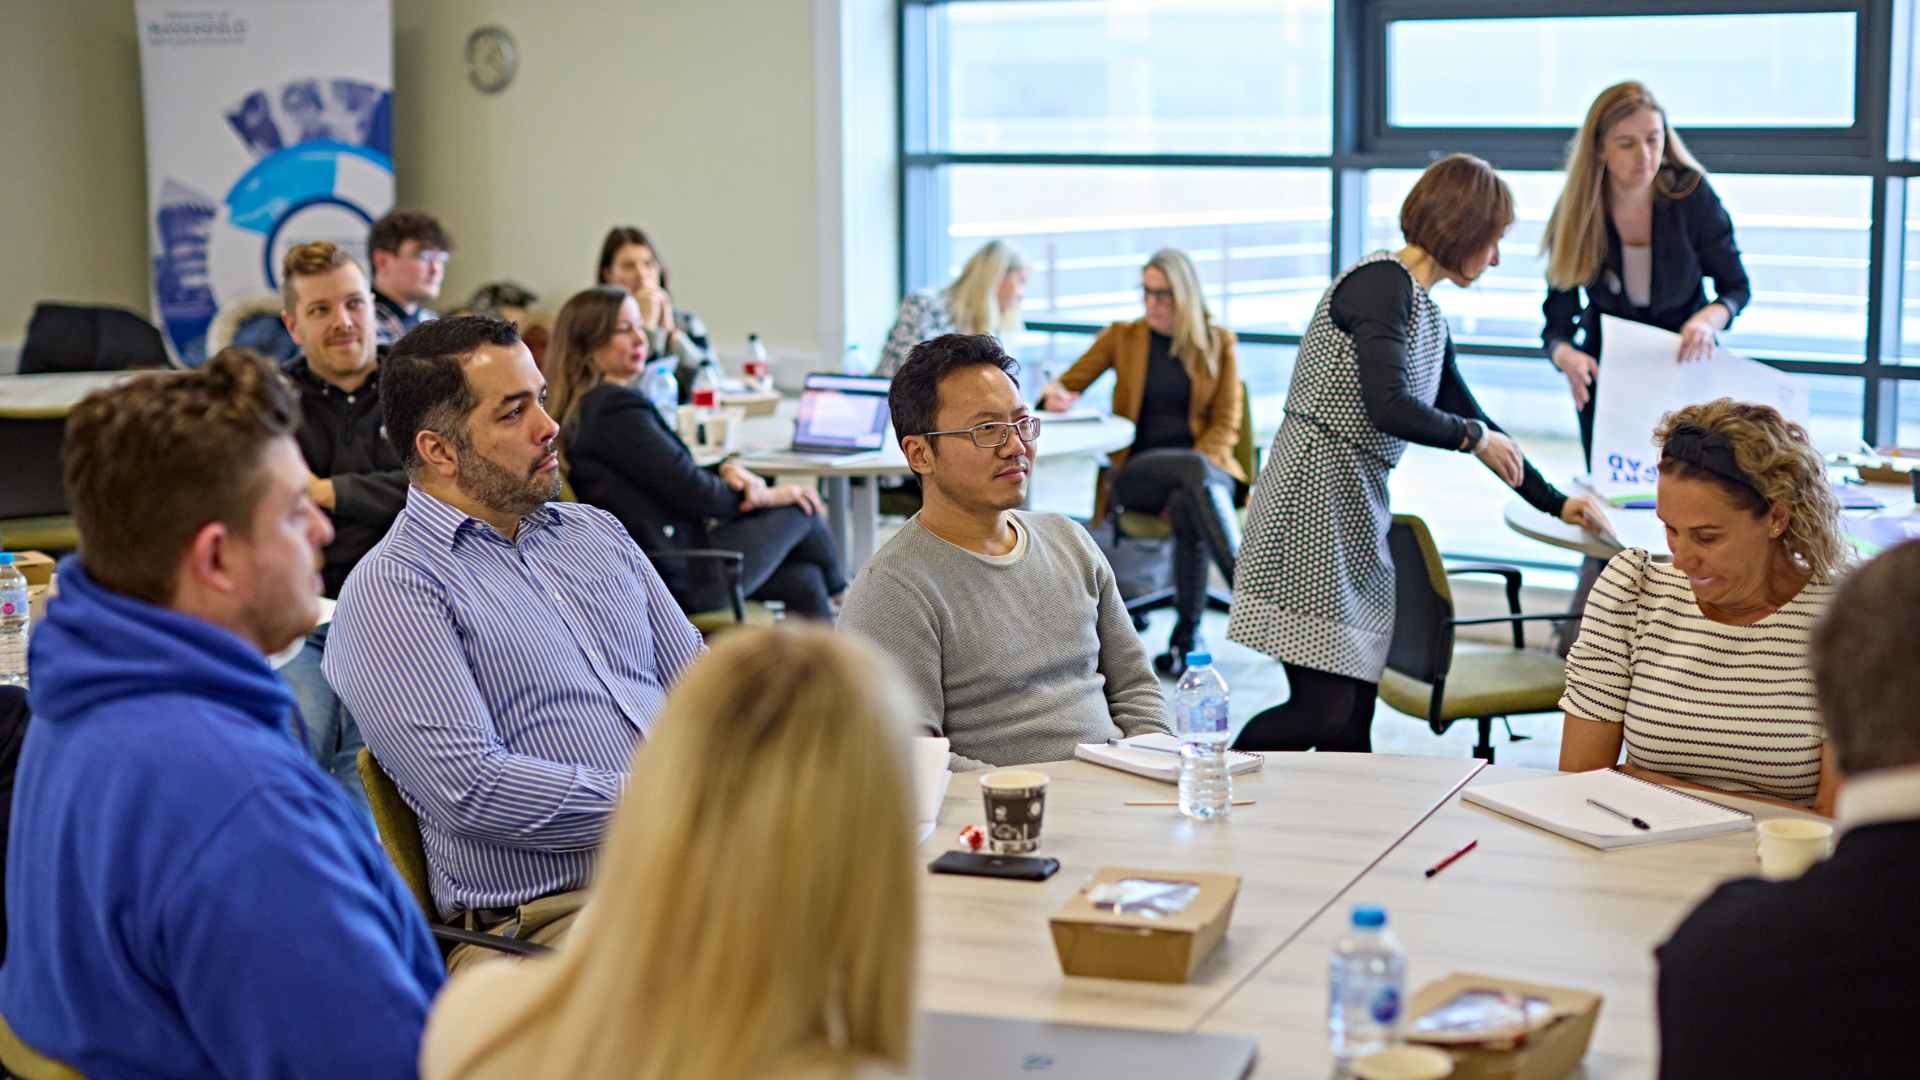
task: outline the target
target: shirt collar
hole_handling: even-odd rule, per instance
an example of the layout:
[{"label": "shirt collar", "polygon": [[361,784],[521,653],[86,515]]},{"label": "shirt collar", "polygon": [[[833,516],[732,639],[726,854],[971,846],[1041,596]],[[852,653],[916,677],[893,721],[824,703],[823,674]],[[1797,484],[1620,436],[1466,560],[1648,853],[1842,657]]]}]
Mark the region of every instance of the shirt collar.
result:
[{"label": "shirt collar", "polygon": [[[417,485],[412,485],[409,489],[405,511],[431,539],[449,550],[454,548],[463,532],[482,530],[496,537],[500,535],[491,525],[431,495]],[[550,502],[522,518],[516,538],[512,542],[524,541],[528,536],[548,528],[556,528],[564,524],[564,518],[555,504]]]},{"label": "shirt collar", "polygon": [[1920,764],[1875,770],[1847,778],[1840,790],[1837,808],[1838,821],[1842,832],[1858,827],[1899,821],[1920,820]]}]

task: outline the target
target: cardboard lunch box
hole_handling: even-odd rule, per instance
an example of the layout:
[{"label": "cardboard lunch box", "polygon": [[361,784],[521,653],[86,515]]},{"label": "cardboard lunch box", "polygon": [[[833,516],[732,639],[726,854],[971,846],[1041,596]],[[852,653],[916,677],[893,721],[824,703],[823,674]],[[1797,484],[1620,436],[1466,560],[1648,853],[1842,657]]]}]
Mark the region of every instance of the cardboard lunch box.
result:
[{"label": "cardboard lunch box", "polygon": [[[1408,1002],[1406,1040],[1440,1049],[1452,1055],[1455,1065],[1450,1080],[1558,1080],[1578,1068],[1591,1042],[1603,998],[1597,993],[1469,973],[1453,973],[1416,991]],[[1472,990],[1495,990],[1518,997],[1544,999],[1552,1009],[1551,1017],[1508,1037],[1462,1042],[1440,1034],[1428,1035],[1412,1031],[1412,1021]]]},{"label": "cardboard lunch box", "polygon": [[[1109,867],[1099,870],[1049,922],[1062,972],[1071,975],[1178,983],[1185,982],[1225,936],[1242,879],[1235,875],[1150,869]],[[1096,887],[1126,879],[1190,883],[1200,890],[1180,911],[1158,916],[1116,912],[1096,906],[1088,894]]]},{"label": "cardboard lunch box", "polygon": [[22,573],[30,587],[46,585],[56,571],[56,560],[40,551],[14,551],[14,567]]}]

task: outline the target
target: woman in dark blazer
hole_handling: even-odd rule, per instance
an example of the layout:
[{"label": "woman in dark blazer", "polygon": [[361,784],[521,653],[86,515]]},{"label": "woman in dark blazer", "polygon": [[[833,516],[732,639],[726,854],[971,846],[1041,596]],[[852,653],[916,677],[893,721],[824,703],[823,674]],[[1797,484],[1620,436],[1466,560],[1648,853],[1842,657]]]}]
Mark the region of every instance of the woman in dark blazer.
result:
[{"label": "woman in dark blazer", "polygon": [[[1566,185],[1547,223],[1541,247],[1548,261],[1543,342],[1548,358],[1567,379],[1577,409],[1584,453],[1591,455],[1595,389],[1602,352],[1600,316],[1607,313],[1681,334],[1677,360],[1685,362],[1709,357],[1717,336],[1749,302],[1749,282],[1736,245],[1732,223],[1705,175],[1645,85],[1625,81],[1600,93],[1569,150]],[[1713,279],[1715,296],[1710,302],[1703,282]]]},{"label": "woman in dark blazer", "polygon": [[1239,523],[1233,503],[1234,484],[1252,482],[1234,456],[1245,416],[1232,332],[1211,322],[1192,262],[1180,250],[1164,249],[1154,254],[1141,272],[1146,318],[1111,325],[1043,395],[1047,409],[1064,409],[1110,367],[1115,371],[1113,411],[1135,422],[1135,441],[1129,449],[1112,454],[1112,482],[1100,495],[1095,517],[1104,517],[1109,502],[1131,510],[1167,516],[1173,530],[1177,620],[1166,652],[1153,661],[1160,674],[1177,677],[1184,672],[1187,652],[1205,647],[1198,630],[1205,607],[1209,558],[1231,584],[1240,543]]},{"label": "woman in dark blazer", "polygon": [[[795,484],[769,488],[761,478],[731,461],[710,469],[700,467],[678,435],[645,397],[630,385],[648,356],[644,326],[637,302],[624,287],[600,285],[573,296],[558,314],[545,367],[550,380],[548,410],[561,422],[561,451],[577,498],[615,514],[650,558],[664,551],[710,547],[742,552],[744,588],[749,598],[783,602],[791,614],[822,619],[832,619],[835,601],[847,588],[839,553],[826,527],[816,491]],[[721,609],[728,602],[724,580],[716,569],[655,558],[655,567],[685,611]]]}]

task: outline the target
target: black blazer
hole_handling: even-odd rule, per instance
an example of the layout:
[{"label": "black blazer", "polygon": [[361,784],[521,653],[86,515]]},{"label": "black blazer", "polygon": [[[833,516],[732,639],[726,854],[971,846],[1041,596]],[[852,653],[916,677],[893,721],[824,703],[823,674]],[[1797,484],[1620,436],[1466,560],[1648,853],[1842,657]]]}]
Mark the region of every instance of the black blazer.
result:
[{"label": "black blazer", "polygon": [[1750,301],[1749,280],[1737,249],[1731,220],[1707,179],[1702,176],[1691,193],[1679,199],[1655,197],[1652,216],[1650,304],[1642,309],[1631,304],[1624,289],[1621,239],[1609,216],[1606,221],[1608,253],[1597,279],[1577,289],[1550,290],[1543,306],[1546,324],[1541,338],[1548,357],[1561,342],[1568,342],[1602,360],[1600,315],[1609,314],[1675,331],[1708,302],[1703,279],[1713,278],[1717,300],[1736,317]]},{"label": "black blazer", "polygon": [[1914,918],[1915,897],[1920,895],[1920,820],[1855,827],[1841,838],[1833,857],[1788,883],[1743,879],[1723,884],[1687,917],[1668,942],[1657,949],[1661,1077],[1706,1080],[1722,1077],[1887,1077],[1913,1074],[1912,1022],[1920,996],[1920,922]]},{"label": "black blazer", "polygon": [[[649,558],[662,551],[708,546],[707,521],[736,518],[741,497],[714,471],[698,466],[684,443],[642,394],[625,386],[604,383],[585,394],[561,435],[572,488],[579,499],[616,515]],[[707,579],[678,560],[656,561],[656,568],[675,596]]]}]

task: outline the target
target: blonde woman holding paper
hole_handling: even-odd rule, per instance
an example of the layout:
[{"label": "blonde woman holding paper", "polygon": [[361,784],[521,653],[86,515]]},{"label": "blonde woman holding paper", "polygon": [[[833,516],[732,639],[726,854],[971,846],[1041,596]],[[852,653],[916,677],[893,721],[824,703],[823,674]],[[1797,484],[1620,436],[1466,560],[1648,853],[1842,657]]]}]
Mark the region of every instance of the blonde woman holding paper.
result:
[{"label": "blonde woman holding paper", "polygon": [[[1550,361],[1566,377],[1577,410],[1584,453],[1592,452],[1595,390],[1602,353],[1600,315],[1610,314],[1680,333],[1679,361],[1709,357],[1717,337],[1750,300],[1749,282],[1735,241],[1732,223],[1701,167],[1646,86],[1630,81],[1610,86],[1596,98],[1569,149],[1566,185],[1549,219],[1540,245],[1548,260],[1543,344]],[[1703,284],[1711,277],[1716,297],[1709,301]]]},{"label": "blonde woman holding paper", "polygon": [[422,1046],[421,1073],[427,1080],[560,1076],[583,1080],[760,1077],[869,1077],[904,1075],[909,1066],[916,993],[917,890],[913,797],[902,718],[915,712],[889,659],[854,639],[820,627],[789,625],[732,631],[686,672],[633,764],[632,778],[606,838],[588,913],[562,952],[535,960],[476,964],[449,984],[435,1004]]}]

